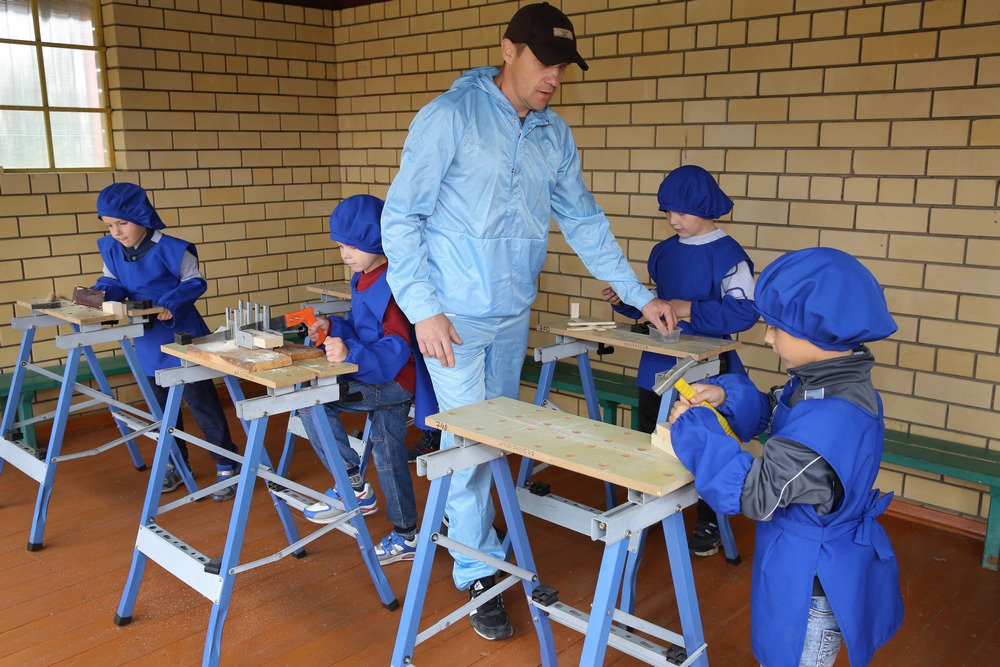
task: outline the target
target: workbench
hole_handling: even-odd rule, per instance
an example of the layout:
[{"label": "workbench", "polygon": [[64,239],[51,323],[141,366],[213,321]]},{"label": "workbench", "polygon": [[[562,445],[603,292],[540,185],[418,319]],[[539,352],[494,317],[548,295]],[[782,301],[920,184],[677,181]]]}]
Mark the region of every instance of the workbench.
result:
[{"label": "workbench", "polygon": [[[591,318],[575,318],[571,320],[557,320],[540,323],[536,330],[556,335],[556,344],[534,348],[534,359],[542,364],[534,404],[541,406],[547,402],[558,360],[575,358],[580,374],[589,417],[601,421],[600,410],[589,353],[597,351],[602,346],[615,346],[674,357],[679,359],[690,358],[696,362],[684,375],[685,381],[692,383],[718,374],[720,370],[720,354],[740,348],[740,342],[681,334],[678,341],[669,343],[656,341],[647,334],[633,332],[628,324],[618,323],[612,327],[586,328],[570,326],[570,322],[582,323],[598,321]],[[720,513],[717,520],[727,561],[732,564],[739,564],[740,558],[728,518]],[[677,398],[677,392],[672,388],[662,395],[657,423],[666,422],[671,408]],[[530,457],[522,461],[518,477],[518,488],[528,487],[533,471],[533,467]],[[614,489],[607,485],[607,507],[614,506]],[[630,569],[637,568],[641,550],[634,563],[630,562]],[[626,585],[626,595],[630,594],[630,587]]]},{"label": "workbench", "polygon": [[[39,488],[27,547],[30,552],[42,549],[47,511],[59,463],[104,452],[124,443],[136,470],[147,469],[135,440],[140,436],[153,437],[161,419],[160,410],[139,361],[132,340],[142,336],[147,319],[162,311],[160,307],[138,308],[128,304],[125,321],[119,315],[59,299],[26,299],[17,301],[17,305],[31,310],[31,315],[12,318],[11,327],[23,333],[0,430],[0,473],[7,462],[38,482]],[[63,455],[62,450],[69,415],[101,405],[107,405],[122,437],[94,449]],[[117,342],[147,404],[147,410],[142,410],[116,399],[92,346]],[[17,412],[29,373],[59,382],[60,388],[55,411],[17,420]],[[56,347],[68,352],[61,376],[30,361],[37,330],[54,329]],[[24,443],[21,434],[25,427],[52,420],[52,427],[43,461],[36,450]],[[98,390],[79,382],[81,356],[85,357]],[[188,488],[197,488],[185,466],[176,466]],[[176,463],[182,460],[175,444],[169,453]],[[72,405],[75,395],[83,395],[88,399]]]},{"label": "workbench", "polygon": [[[224,356],[208,354],[196,343],[191,345],[164,345],[163,351],[182,360],[179,367],[157,372],[157,383],[169,389],[149,485],[142,510],[129,575],[115,619],[116,626],[130,624],[147,558],[152,560],[212,602],[202,664],[216,666],[220,659],[222,634],[236,575],[290,556],[303,557],[305,545],[332,530],[339,530],[355,539],[383,606],[392,611],[399,607],[374,552],[374,546],[353,492],[344,494],[340,501],[285,478],[286,470],[273,468],[263,443],[269,417],[336,400],[341,396],[338,376],[358,370],[354,364],[330,364],[324,356],[301,357],[280,366],[260,371],[239,360],[239,351],[227,351]],[[230,375],[265,387],[265,395],[236,402],[237,415],[249,424],[247,447],[242,457],[203,442],[194,443],[241,462],[239,476],[215,484],[179,500],[159,506],[162,479],[173,442],[172,427],[179,412],[184,383]],[[236,483],[232,514],[221,557],[208,556],[159,525],[159,516]],[[257,478],[265,481],[290,545],[269,556],[248,563],[239,563],[252,497]],[[311,410],[319,438],[339,489],[351,489],[350,484],[324,411]],[[342,510],[340,514],[330,523],[301,538],[289,508],[299,510],[319,500]],[[259,359],[281,353],[282,347],[260,352]]]},{"label": "workbench", "polygon": [[[697,500],[692,476],[676,459],[650,445],[649,435],[593,420],[502,397],[432,415],[427,424],[454,434],[455,446],[417,458],[418,472],[431,482],[391,663],[395,667],[413,664],[415,646],[462,618],[486,601],[521,582],[540,645],[541,665],[557,664],[551,621],[586,634],[580,665],[602,665],[608,645],[653,665],[709,665],[681,512]],[[558,591],[543,584],[532,557],[523,514],[538,517],[605,543],[590,612],[579,610],[558,601]],[[490,465],[510,538],[515,562],[503,561],[474,550],[439,533],[452,473],[482,464]],[[676,634],[616,607],[627,553],[638,548],[639,535],[658,522],[663,526],[682,632]],[[480,596],[469,601],[421,632],[419,625],[436,548],[453,549],[495,567],[509,575]],[[537,495],[522,487],[515,488],[506,457],[510,452],[627,488],[627,502],[608,510],[599,510],[551,494]]]}]

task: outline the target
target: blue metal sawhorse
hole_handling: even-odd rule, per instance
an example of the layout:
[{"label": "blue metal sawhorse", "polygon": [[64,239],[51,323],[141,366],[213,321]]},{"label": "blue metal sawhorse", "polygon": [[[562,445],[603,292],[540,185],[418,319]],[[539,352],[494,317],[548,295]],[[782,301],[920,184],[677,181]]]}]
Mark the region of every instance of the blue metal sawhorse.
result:
[{"label": "blue metal sawhorse", "polygon": [[[242,458],[193,437],[189,442],[241,462],[240,476],[217,483],[181,499],[159,507],[161,484],[174,436],[173,428],[180,406],[184,383],[232,374],[200,365],[203,361],[186,356],[181,346],[171,345],[163,349],[182,358],[182,366],[157,373],[157,383],[169,389],[163,421],[139,526],[131,567],[115,619],[116,626],[130,624],[147,559],[151,559],[212,602],[202,663],[205,667],[219,665],[222,636],[236,574],[280,560],[288,555],[305,556],[303,546],[336,528],[356,539],[367,569],[384,607],[392,611],[399,607],[374,552],[374,546],[353,494],[346,494],[340,502],[274,473],[263,442],[269,416],[335,400],[340,396],[337,375],[357,369],[352,365],[330,366],[324,358],[311,369],[307,361],[291,372],[286,368],[256,373],[240,373],[240,377],[268,386],[267,395],[237,402],[237,416],[249,423],[248,443]],[[157,525],[158,516],[233,484],[238,485],[222,557],[212,559]],[[239,563],[256,478],[265,480],[290,545],[267,557],[245,563]],[[300,508],[321,500],[344,510],[335,520],[301,539],[289,508]],[[313,410],[322,448],[334,466],[333,473],[339,488],[348,488],[349,481],[335,445],[328,421]]]},{"label": "blue metal sawhorse", "polygon": [[[63,315],[57,307],[45,308],[43,313],[29,302],[18,302],[33,309],[32,315],[14,318],[11,323],[13,329],[22,331],[22,339],[0,430],[0,474],[6,461],[38,482],[39,488],[27,548],[30,552],[42,549],[48,508],[59,463],[101,453],[124,443],[136,470],[147,470],[136,443],[137,436],[154,437],[161,418],[160,411],[138,359],[132,340],[143,335],[145,315],[130,315],[128,324],[105,326],[106,322],[118,320],[116,316],[95,310],[87,314]],[[122,437],[91,450],[63,455],[62,448],[69,415],[103,404],[108,406]],[[92,346],[118,342],[147,404],[149,413],[116,400]],[[29,371],[61,383],[56,410],[21,421],[15,419],[25,377]],[[55,346],[68,351],[62,377],[30,362],[37,329],[71,326],[74,332],[55,336]],[[36,451],[18,440],[16,434],[18,427],[51,420],[52,426],[44,461],[39,459]],[[76,382],[81,356],[85,356],[100,391]],[[185,465],[176,465],[188,489],[198,489]],[[170,452],[175,463],[182,460],[175,444]],[[86,395],[90,399],[71,405],[75,394]]]},{"label": "blue metal sawhorse", "polygon": [[[585,634],[580,665],[602,665],[609,645],[649,664],[708,667],[708,661],[681,510],[697,501],[690,474],[652,450],[644,434],[561,412],[557,418],[551,410],[504,397],[436,414],[434,426],[455,434],[455,446],[418,458],[418,473],[427,477],[431,484],[402,615],[390,665],[397,667],[413,664],[415,647],[464,616],[486,601],[521,582],[539,641],[541,665],[557,665],[556,650],[550,623],[554,621]],[[540,583],[529,545],[522,514],[537,516],[606,543],[589,615],[558,601],[558,591]],[[438,534],[453,471],[484,464],[490,465],[511,540],[515,563],[503,562]],[[623,579],[626,554],[637,549],[639,535],[657,522],[663,526],[682,630],[679,635],[614,607]],[[436,548],[440,546],[464,553],[511,575],[480,596],[469,601],[420,633],[419,624]],[[538,496],[523,488],[515,488],[505,456],[510,451],[628,487],[628,501],[605,512],[551,495]],[[594,451],[593,461],[605,462],[614,459],[658,480],[638,479],[586,460],[586,450]],[[620,627],[627,626],[669,644],[663,647]],[[559,442],[565,440],[567,456],[560,457]]]}]

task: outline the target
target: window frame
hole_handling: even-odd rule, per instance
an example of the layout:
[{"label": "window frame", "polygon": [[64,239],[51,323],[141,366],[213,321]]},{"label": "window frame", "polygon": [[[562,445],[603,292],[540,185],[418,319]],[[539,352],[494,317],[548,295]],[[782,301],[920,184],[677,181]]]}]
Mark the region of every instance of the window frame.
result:
[{"label": "window frame", "polygon": [[[101,0],[89,0],[92,10],[92,22],[95,38],[95,45],[87,45],[42,41],[40,5],[45,2],[59,3],[59,0],[30,0],[31,15],[34,31],[33,40],[0,38],[0,43],[34,47],[36,56],[41,102],[39,106],[0,104],[0,109],[7,111],[39,111],[43,114],[48,167],[38,167],[18,168],[0,164],[0,172],[14,173],[106,172],[115,170],[114,129],[112,125],[113,117],[108,84],[107,47],[104,39]],[[95,80],[101,93],[100,107],[71,107],[50,105],[44,55],[45,48],[68,49],[95,53],[97,69]],[[52,113],[78,112],[97,113],[103,116],[105,131],[105,146],[109,162],[104,166],[56,167],[56,154],[52,128]]]}]

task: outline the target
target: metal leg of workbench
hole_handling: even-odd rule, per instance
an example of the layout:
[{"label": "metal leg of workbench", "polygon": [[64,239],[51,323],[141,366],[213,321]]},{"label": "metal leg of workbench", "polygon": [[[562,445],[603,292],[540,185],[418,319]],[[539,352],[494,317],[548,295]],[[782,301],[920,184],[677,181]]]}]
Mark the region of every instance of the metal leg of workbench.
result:
[{"label": "metal leg of workbench", "polygon": [[[166,404],[159,416],[161,425],[139,524],[141,533],[143,526],[155,524],[162,490],[162,480],[172,453],[177,446],[172,433],[172,425],[176,423],[180,409],[183,385],[176,385],[169,389]],[[114,621],[116,625],[123,626],[130,623],[148,557],[136,543],[129,572],[123,594]],[[159,411],[159,407],[154,400],[150,405]]]},{"label": "metal leg of workbench", "polygon": [[603,665],[609,636],[628,548],[629,539],[623,539],[607,545],[606,543],[593,600],[580,662],[581,665]]},{"label": "metal leg of workbench", "polygon": [[222,580],[222,584],[218,599],[214,601],[209,621],[202,665],[218,665],[221,655],[221,638],[236,576],[232,569],[238,565],[243,544],[256,478],[256,472],[266,454],[264,447],[264,438],[268,417],[262,417],[251,422],[247,446],[235,494],[233,510],[219,569],[219,575]]},{"label": "metal leg of workbench", "polygon": [[[101,392],[113,398],[114,394],[92,347],[87,346],[82,348],[87,360],[94,378]],[[130,437],[125,443],[129,455],[136,470],[141,471],[146,470],[146,465],[139,451],[135,438]],[[130,436],[132,431],[127,425],[115,419],[115,423],[122,436]],[[123,350],[131,343],[126,339],[120,342]],[[118,410],[109,406],[113,419]],[[140,381],[139,375],[135,380]],[[142,377],[142,382],[147,378]]]},{"label": "metal leg of workbench", "polygon": [[40,482],[27,549],[32,552],[42,549],[47,510],[56,473],[58,459],[63,441],[74,392],[76,378],[82,351],[80,347],[69,350],[55,413],[53,420],[46,457],[44,474]]},{"label": "metal leg of workbench", "polygon": [[341,490],[341,501],[346,512],[354,512],[354,516],[349,521],[354,529],[363,559],[384,607],[394,611],[399,606],[375,553],[372,540],[363,517],[360,513],[357,498],[353,492],[343,460],[335,444],[334,435],[325,411],[321,409],[311,409],[309,412],[334,477],[337,488]]},{"label": "metal leg of workbench", "polygon": [[17,359],[11,379],[11,383],[0,427],[0,435],[6,441],[3,445],[4,450],[10,448],[10,453],[5,456],[0,456],[0,474],[2,474],[4,463],[7,457],[14,453],[14,448],[17,447],[14,431],[14,425],[17,419],[17,412],[23,387],[23,383],[27,372],[26,366],[30,361],[30,356],[36,329],[32,327],[24,330]]},{"label": "metal leg of workbench", "polygon": [[694,655],[697,651],[701,651],[700,656],[691,664],[695,667],[708,667],[708,658],[704,650],[705,642],[699,606],[693,576],[692,566],[688,550],[682,514],[678,512],[663,519],[661,523],[665,534],[665,541],[684,639],[684,646],[688,656]]},{"label": "metal leg of workbench", "polygon": [[[419,535],[417,550],[413,563],[400,623],[390,664],[394,667],[403,667],[413,663],[413,654],[416,644],[448,626],[426,630],[427,637],[417,635],[437,544],[434,538],[440,529],[452,476],[448,474],[432,479]],[[518,568],[534,573],[536,569],[530,549],[522,514],[506,457],[500,456],[489,462],[508,530],[508,535]],[[529,605],[533,623],[539,639],[541,664],[547,667],[557,665],[555,644],[548,616],[536,607]],[[537,575],[529,579],[521,578],[525,594],[529,600],[538,586]]]}]

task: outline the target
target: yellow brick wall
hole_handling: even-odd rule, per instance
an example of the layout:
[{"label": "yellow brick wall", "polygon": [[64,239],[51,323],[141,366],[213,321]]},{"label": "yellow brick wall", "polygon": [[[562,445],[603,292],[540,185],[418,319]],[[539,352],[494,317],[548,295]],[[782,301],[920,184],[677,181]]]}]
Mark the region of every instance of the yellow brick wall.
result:
[{"label": "yellow brick wall", "polygon": [[[783,251],[818,245],[840,247],[861,259],[881,281],[901,331],[873,347],[879,362],[874,376],[885,401],[888,426],[994,449],[1000,446],[1000,339],[1000,226],[997,216],[1000,163],[1000,7],[995,0],[813,0],[797,3],[786,0],[552,0],[574,20],[590,72],[571,67],[554,105],[574,128],[588,181],[642,280],[649,248],[669,232],[656,210],[655,191],[666,170],[694,162],[717,174],[736,207],[721,225],[747,248],[759,271]],[[496,45],[518,3],[471,0],[394,0],[335,12],[296,8],[248,0],[103,0],[118,168],[117,173],[0,175],[0,323],[15,314],[11,299],[89,283],[101,268],[93,248],[101,229],[93,214],[94,196],[111,179],[136,181],[148,188],[169,227],[199,245],[210,292],[200,305],[212,324],[240,297],[280,306],[308,299],[301,286],[345,276],[323,230],[331,207],[342,197],[364,191],[383,197],[397,167],[408,124],[416,112],[469,67],[499,63]],[[609,317],[598,283],[587,276],[560,235],[553,233],[535,317],[567,314],[569,300],[580,301],[582,314]],[[982,518],[988,513],[988,496],[961,482],[886,469],[880,483],[905,497]],[[757,327],[740,337],[753,378],[763,388],[785,377]],[[10,369],[19,337],[4,325],[0,330],[0,366]],[[632,373],[638,356],[620,351],[597,366]],[[54,359],[58,351],[42,342],[38,354]],[[543,334],[531,334],[531,346],[552,342]],[[568,396],[562,407],[579,410],[579,400]]]}]

